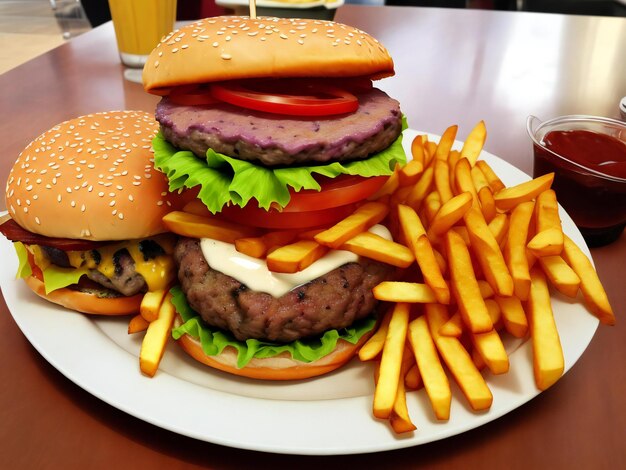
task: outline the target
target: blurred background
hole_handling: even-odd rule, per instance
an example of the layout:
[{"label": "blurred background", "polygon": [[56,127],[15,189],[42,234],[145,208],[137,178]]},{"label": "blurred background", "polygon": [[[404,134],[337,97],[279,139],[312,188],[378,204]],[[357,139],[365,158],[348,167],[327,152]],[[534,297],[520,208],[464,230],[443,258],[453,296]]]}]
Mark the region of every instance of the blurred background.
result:
[{"label": "blurred background", "polygon": [[[0,74],[37,56],[90,29],[110,20],[108,0],[0,0]],[[268,14],[267,11],[277,11],[276,16],[290,16],[297,15],[321,17],[332,15],[332,9],[344,3],[371,5],[420,6],[450,8],[468,8],[539,12],[626,17],[626,0],[316,0],[311,0],[312,7],[308,10],[290,10],[286,8],[259,10],[260,15]],[[236,12],[245,14],[247,10],[247,0],[178,0],[177,19],[183,21]],[[291,0],[280,0],[287,8]],[[259,6],[272,0],[258,0]]]}]

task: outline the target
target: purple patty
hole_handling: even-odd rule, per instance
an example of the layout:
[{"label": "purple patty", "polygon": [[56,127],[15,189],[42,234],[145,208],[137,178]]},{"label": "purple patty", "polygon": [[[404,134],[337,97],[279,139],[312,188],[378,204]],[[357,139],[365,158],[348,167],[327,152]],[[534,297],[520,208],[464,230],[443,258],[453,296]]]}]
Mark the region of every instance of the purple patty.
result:
[{"label": "purple patty", "polygon": [[224,104],[208,106],[187,106],[174,104],[165,96],[157,106],[156,118],[166,139],[178,148],[190,150],[203,159],[208,149],[236,158],[259,162],[268,166],[353,160],[365,158],[388,147],[401,134],[401,113],[398,102],[376,88],[358,95],[359,109],[354,113],[323,118],[292,117],[260,112]]}]

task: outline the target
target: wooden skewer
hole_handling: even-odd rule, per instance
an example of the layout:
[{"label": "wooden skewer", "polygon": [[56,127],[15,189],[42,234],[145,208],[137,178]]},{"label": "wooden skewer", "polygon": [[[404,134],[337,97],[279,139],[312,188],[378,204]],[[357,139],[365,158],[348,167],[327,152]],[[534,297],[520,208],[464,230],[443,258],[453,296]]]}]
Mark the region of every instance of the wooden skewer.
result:
[{"label": "wooden skewer", "polygon": [[257,17],[256,12],[256,0],[249,0],[250,17],[251,19],[255,19]]}]

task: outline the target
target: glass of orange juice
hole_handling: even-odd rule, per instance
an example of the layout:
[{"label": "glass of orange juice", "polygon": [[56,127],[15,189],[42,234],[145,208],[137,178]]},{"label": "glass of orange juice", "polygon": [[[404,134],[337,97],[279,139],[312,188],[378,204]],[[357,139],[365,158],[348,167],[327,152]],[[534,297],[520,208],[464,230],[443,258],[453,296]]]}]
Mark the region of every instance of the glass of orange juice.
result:
[{"label": "glass of orange juice", "polygon": [[149,54],[158,43],[164,35],[172,31],[176,17],[176,0],[108,0],[115,31],[121,62],[128,67],[135,68],[142,68]]}]

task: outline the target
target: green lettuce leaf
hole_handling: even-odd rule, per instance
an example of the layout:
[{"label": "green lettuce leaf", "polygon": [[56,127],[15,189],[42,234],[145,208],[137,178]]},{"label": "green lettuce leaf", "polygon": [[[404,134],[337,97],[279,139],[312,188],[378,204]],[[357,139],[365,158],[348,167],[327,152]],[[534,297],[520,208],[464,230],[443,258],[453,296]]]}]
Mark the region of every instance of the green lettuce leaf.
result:
[{"label": "green lettuce leaf", "polygon": [[45,289],[46,294],[58,289],[66,287],[70,285],[77,284],[82,275],[86,275],[88,271],[87,268],[64,268],[51,264],[42,271]]},{"label": "green lettuce leaf", "polygon": [[179,285],[170,290],[172,297],[172,303],[183,320],[183,324],[172,330],[173,339],[178,339],[186,333],[200,341],[204,353],[209,356],[218,355],[228,346],[235,348],[238,354],[237,367],[242,368],[253,358],[269,358],[287,351],[296,360],[309,363],[322,358],[334,350],[338,340],[342,339],[355,345],[362,336],[373,329],[376,324],[375,318],[371,317],[355,322],[352,326],[344,329],[326,331],[322,336],[312,339],[298,340],[285,344],[275,343],[250,339],[243,341],[236,340],[231,334],[208,326],[189,305]]},{"label": "green lettuce leaf", "polygon": [[[63,268],[52,264],[42,270],[43,276],[43,280],[46,294],[59,289],[78,283],[81,276],[87,274],[87,268]],[[20,241],[13,244],[17,253],[18,259],[18,268],[16,278],[25,278],[32,275],[32,269],[28,260],[28,253],[24,245]]]},{"label": "green lettuce leaf", "polygon": [[[320,186],[314,179],[315,174],[330,177],[335,177],[344,174],[368,177],[391,174],[396,164],[405,164],[406,157],[402,144],[402,134],[388,148],[364,160],[341,163],[337,162],[307,166],[282,167],[273,169],[260,166],[248,161],[238,160],[208,149],[205,160],[198,158],[190,151],[179,150],[166,141],[160,132],[152,141],[155,154],[155,167],[168,175],[170,192],[198,186],[201,188],[198,196],[212,213],[219,212],[227,203],[244,207],[251,199],[255,199],[260,207],[268,209],[273,205],[286,206],[290,199],[289,188],[298,191],[305,189],[319,190]],[[403,117],[403,129],[406,129],[406,121]]]},{"label": "green lettuce leaf", "polygon": [[20,242],[14,242],[13,245],[16,251],[18,258],[18,269],[16,274],[16,278],[24,279],[32,275],[32,269],[28,260],[28,253],[25,246]]}]

